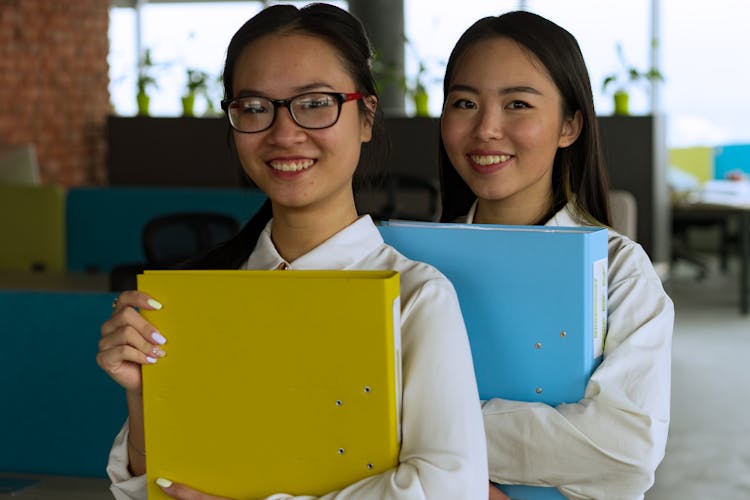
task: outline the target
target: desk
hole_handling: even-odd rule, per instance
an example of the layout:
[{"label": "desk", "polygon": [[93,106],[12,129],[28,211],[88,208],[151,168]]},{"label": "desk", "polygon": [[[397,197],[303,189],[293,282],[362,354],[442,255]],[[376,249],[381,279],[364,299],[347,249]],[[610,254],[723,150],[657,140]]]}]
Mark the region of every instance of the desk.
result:
[{"label": "desk", "polygon": [[21,481],[29,480],[34,482],[27,486],[9,493],[5,493],[0,488],[0,499],[39,500],[112,500],[112,494],[109,490],[110,480],[102,478],[91,478],[22,474],[0,473],[0,487],[5,484],[15,484]]},{"label": "desk", "polygon": [[726,220],[733,218],[737,219],[739,230],[739,250],[740,262],[739,293],[740,313],[746,316],[750,310],[750,287],[749,283],[750,275],[750,203],[734,203],[730,204],[699,202],[680,202],[673,205],[672,210],[673,219],[687,223],[691,221],[700,221],[721,219]]},{"label": "desk", "polygon": [[109,292],[109,277],[107,273],[61,272],[36,272],[14,271],[0,271],[0,290],[54,291],[65,292]]}]

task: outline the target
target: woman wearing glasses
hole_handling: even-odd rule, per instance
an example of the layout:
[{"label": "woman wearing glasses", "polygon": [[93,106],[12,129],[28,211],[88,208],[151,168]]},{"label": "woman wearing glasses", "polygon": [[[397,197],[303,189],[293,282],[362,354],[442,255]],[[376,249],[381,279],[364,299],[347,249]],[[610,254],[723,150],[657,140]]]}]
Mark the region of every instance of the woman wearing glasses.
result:
[{"label": "woman wearing glasses", "polygon": [[[408,260],[384,243],[370,217],[356,213],[352,184],[359,163],[365,163],[379,139],[376,86],[370,68],[371,49],[361,24],[345,11],[332,6],[317,4],[300,9],[290,6],[270,6],[242,26],[229,44],[224,72],[225,100],[222,104],[233,130],[231,137],[245,172],[270,200],[250,221],[239,235],[194,263],[194,268],[398,270],[401,275],[401,324],[403,364],[402,439],[399,466],[331,493],[324,498],[428,498],[433,499],[486,498],[488,494],[486,446],[468,342],[456,296],[451,284],[432,267]],[[161,307],[156,299],[133,290],[120,294],[111,318],[103,324],[97,360],[102,369],[126,390],[129,418],[114,443],[107,469],[115,498],[142,499],[146,497],[145,459],[141,389],[141,365],[158,362],[168,348],[169,332],[158,332],[133,308],[152,309]],[[170,497],[190,499],[217,498],[200,492],[201,484],[176,484],[166,478],[157,482]],[[291,498],[281,493],[272,498]]]}]

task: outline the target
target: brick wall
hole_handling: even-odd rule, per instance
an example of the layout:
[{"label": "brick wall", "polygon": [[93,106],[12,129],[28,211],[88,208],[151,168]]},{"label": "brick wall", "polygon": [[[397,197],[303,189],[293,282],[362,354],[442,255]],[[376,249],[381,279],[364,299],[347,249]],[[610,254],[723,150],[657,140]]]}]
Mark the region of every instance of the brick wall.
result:
[{"label": "brick wall", "polygon": [[108,88],[108,0],[0,0],[0,141],[8,144],[31,143],[35,145],[43,181],[68,186],[105,183],[105,127],[110,108]]}]

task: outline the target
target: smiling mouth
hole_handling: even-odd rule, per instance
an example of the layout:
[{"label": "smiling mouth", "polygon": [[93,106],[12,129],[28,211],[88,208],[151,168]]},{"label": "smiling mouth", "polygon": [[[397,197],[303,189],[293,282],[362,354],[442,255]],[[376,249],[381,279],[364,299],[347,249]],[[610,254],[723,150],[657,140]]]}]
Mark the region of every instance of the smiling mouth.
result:
[{"label": "smiling mouth", "polygon": [[269,166],[275,170],[285,172],[299,172],[307,169],[311,167],[316,161],[312,159],[304,159],[302,160],[273,160],[269,162]]},{"label": "smiling mouth", "polygon": [[503,155],[475,155],[471,154],[473,155],[469,155],[470,160],[476,164],[481,166],[485,166],[497,164],[507,162],[511,157],[511,155],[501,154]]}]

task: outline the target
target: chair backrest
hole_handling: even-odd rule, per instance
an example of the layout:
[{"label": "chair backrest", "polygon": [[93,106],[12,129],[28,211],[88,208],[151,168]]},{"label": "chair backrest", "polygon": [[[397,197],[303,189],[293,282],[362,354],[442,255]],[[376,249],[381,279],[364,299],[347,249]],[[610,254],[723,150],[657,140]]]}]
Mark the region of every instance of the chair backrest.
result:
[{"label": "chair backrest", "polygon": [[619,190],[610,190],[609,194],[613,228],[618,232],[635,241],[637,240],[637,203],[635,197],[629,191]]},{"label": "chair backrest", "polygon": [[170,214],[153,218],[145,225],[142,235],[142,242],[147,267],[168,267],[195,256],[234,236],[240,229],[240,221],[229,215],[220,213],[198,212]]},{"label": "chair backrest", "polygon": [[362,213],[368,213],[376,220],[399,219],[425,221],[437,221],[440,213],[440,200],[438,183],[426,177],[397,173],[388,173],[382,177],[372,181],[370,186],[357,192],[356,198],[358,210]]},{"label": "chair backrest", "polygon": [[27,186],[40,186],[40,178],[39,167],[37,161],[35,148],[33,144],[7,145],[0,144],[0,185]]},{"label": "chair backrest", "polygon": [[192,188],[140,186],[126,187],[105,186],[70,188],[66,203],[66,219],[67,267],[69,271],[80,272],[87,271],[108,272],[117,266],[126,263],[143,262],[147,259],[143,252],[142,237],[144,227],[151,219],[168,214],[195,212],[225,213],[244,223],[257,211],[267,198],[260,189]]}]

